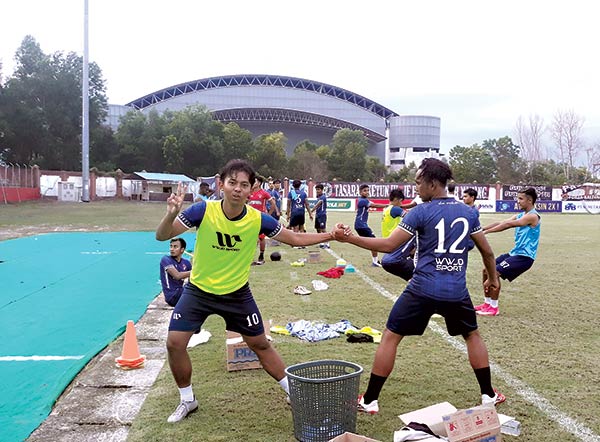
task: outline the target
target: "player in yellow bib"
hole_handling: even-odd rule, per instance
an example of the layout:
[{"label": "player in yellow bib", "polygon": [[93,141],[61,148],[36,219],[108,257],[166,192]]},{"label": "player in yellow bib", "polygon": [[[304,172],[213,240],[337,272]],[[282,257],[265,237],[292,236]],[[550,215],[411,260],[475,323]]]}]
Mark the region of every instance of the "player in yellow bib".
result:
[{"label": "player in yellow bib", "polygon": [[167,199],[167,211],[156,230],[156,239],[162,241],[178,236],[190,228],[197,228],[197,233],[190,282],[185,285],[182,295],[171,316],[167,341],[168,360],[174,378],[180,392],[180,403],[167,422],[178,422],[199,407],[191,386],[192,366],[187,350],[187,345],[193,333],[199,331],[208,315],[217,314],[224,318],[227,329],[240,333],[246,343],[258,356],[264,368],[281,386],[289,394],[284,362],[266,338],[261,315],[250,290],[248,280],[258,235],[264,234],[281,242],[294,246],[309,246],[333,239],[333,233],[296,233],[283,227],[278,221],[266,213],[262,213],[246,204],[256,177],[255,172],[248,162],[241,160],[231,160],[221,172],[220,188],[224,198],[219,201],[199,201],[180,213],[183,203],[184,192],[181,186]]}]

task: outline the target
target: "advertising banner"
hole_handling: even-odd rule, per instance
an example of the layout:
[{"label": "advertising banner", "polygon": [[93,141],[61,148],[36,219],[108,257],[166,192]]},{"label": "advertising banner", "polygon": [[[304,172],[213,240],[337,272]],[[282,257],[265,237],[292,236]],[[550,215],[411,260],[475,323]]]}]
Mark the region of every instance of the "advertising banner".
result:
[{"label": "advertising banner", "polygon": [[600,212],[600,200],[596,201],[582,200],[572,201],[562,201],[562,213],[572,213],[585,214],[589,213],[596,214]]},{"label": "advertising banner", "polygon": [[582,185],[566,185],[561,187],[562,193],[562,199],[570,201],[593,200],[600,200],[600,183],[587,183]]},{"label": "advertising banner", "polygon": [[503,185],[500,197],[501,200],[512,200],[516,201],[518,192],[526,189],[532,187],[537,191],[537,200],[552,200],[552,186],[518,185]]},{"label": "advertising banner", "polygon": [[[351,211],[355,210],[355,199],[337,199],[339,198],[334,199],[328,198],[327,201],[327,210],[338,211]],[[317,200],[312,198],[308,199],[310,207],[313,208]]]},{"label": "advertising banner", "polygon": [[[370,198],[383,199],[387,199],[391,190],[400,188],[403,192],[406,199],[412,199],[416,197],[416,187],[414,183],[383,183],[379,182],[375,183],[365,182],[323,182],[324,188],[324,192],[328,197],[335,198],[358,198],[360,195],[359,189],[362,184],[369,184]],[[475,189],[478,194],[477,199],[486,200],[490,197],[490,188],[488,185],[466,184],[457,184],[455,193],[460,200],[464,191],[469,188]]]},{"label": "advertising banner", "polygon": [[[535,206],[536,210],[540,212],[562,212],[562,201],[547,201],[536,201]],[[515,200],[497,200],[496,203],[496,212],[522,212],[518,204]]]}]

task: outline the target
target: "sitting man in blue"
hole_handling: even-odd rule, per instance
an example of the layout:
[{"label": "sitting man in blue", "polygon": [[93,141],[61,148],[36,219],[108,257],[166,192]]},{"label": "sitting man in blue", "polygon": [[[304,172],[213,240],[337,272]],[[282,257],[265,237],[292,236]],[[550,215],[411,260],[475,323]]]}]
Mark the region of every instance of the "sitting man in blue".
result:
[{"label": "sitting man in blue", "polygon": [[422,335],[426,329],[432,315],[436,313],[444,317],[448,333],[452,336],[461,335],[465,340],[469,361],[479,384],[482,404],[497,404],[504,401],[506,397],[493,389],[487,349],[478,329],[477,318],[466,284],[466,275],[468,258],[467,243],[469,236],[473,239],[482,257],[484,266],[490,276],[483,284],[491,290],[499,285],[495,268],[494,254],[474,212],[461,202],[446,196],[446,184],[453,176],[448,164],[433,158],[425,158],[420,165],[415,178],[417,192],[425,203],[417,206],[406,215],[399,226],[386,238],[373,238],[350,235],[351,231],[346,225],[343,232],[335,230],[335,238],[369,250],[385,252],[393,251],[416,235],[417,256],[416,267],[412,278],[394,304],[388,318],[381,342],[377,349],[367,389],[364,395],[359,398],[359,410],[371,414],[376,414],[379,410],[378,399],[384,384],[393,370],[398,346],[405,336]]},{"label": "sitting man in blue", "polygon": [[[532,267],[536,256],[539,243],[541,224],[541,217],[535,209],[537,194],[534,188],[530,187],[517,193],[517,200],[519,207],[524,211],[506,220],[490,224],[483,229],[486,234],[496,232],[500,232],[515,227],[515,247],[509,252],[496,257],[496,270],[500,278],[512,281]],[[484,316],[495,316],[499,315],[498,301],[501,285],[496,288],[484,288],[484,303],[475,307],[478,314]],[[488,277],[485,269],[483,275],[484,280]]]},{"label": "sitting man in blue", "polygon": [[180,238],[173,238],[170,242],[170,254],[163,256],[160,262],[160,278],[162,287],[162,291],[166,302],[171,306],[175,306],[181,296],[183,289],[184,280],[189,277],[192,266],[190,262],[182,257],[186,247],[186,243],[184,239]]}]

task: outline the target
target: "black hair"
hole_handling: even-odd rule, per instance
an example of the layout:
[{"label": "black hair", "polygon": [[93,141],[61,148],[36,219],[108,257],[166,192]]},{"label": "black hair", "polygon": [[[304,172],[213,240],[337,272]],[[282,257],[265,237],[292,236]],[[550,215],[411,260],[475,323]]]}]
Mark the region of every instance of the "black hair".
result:
[{"label": "black hair", "polygon": [[273,182],[273,184],[279,184],[277,183],[281,184],[281,180],[279,179],[275,179]]},{"label": "black hair", "polygon": [[425,158],[421,163],[419,169],[421,172],[421,176],[424,181],[432,183],[436,181],[445,188],[448,181],[453,179],[452,171],[446,163],[440,160],[433,158]]},{"label": "black hair", "polygon": [[200,187],[210,187],[210,185],[206,182],[201,182],[200,185]]},{"label": "black hair", "polygon": [[182,238],[174,238],[170,240],[170,243],[178,242],[180,243],[180,247],[185,250],[186,248],[186,241]]},{"label": "black hair", "polygon": [[394,189],[392,189],[389,194],[389,200],[391,201],[395,199],[403,200],[405,198],[402,190],[398,188]]},{"label": "black hair", "polygon": [[361,191],[366,188],[369,188],[369,185],[367,184],[361,184],[359,187],[359,191]]},{"label": "black hair", "polygon": [[248,174],[249,182],[252,187],[256,180],[256,174],[252,166],[247,161],[239,159],[235,159],[229,161],[223,168],[220,173],[220,177],[223,182],[226,178],[235,176],[239,172],[244,172]]},{"label": "black hair", "polygon": [[293,181],[292,186],[295,189],[299,189],[301,185],[302,184],[300,180],[297,179]]},{"label": "black hair", "polygon": [[323,190],[324,188],[323,184],[317,184],[316,186],[315,184],[315,189],[318,189]]},{"label": "black hair", "polygon": [[537,199],[537,194],[536,190],[532,187],[527,188],[527,189],[519,191],[518,193],[521,193],[526,195],[530,197],[532,201],[532,202],[534,205]]},{"label": "black hair", "polygon": [[475,189],[471,188],[467,188],[467,189],[463,191],[463,194],[466,194],[476,199],[478,195],[478,193]]},{"label": "black hair", "polygon": [[455,191],[456,185],[454,182],[450,182],[449,184],[448,182],[447,188],[448,192],[453,193]]}]

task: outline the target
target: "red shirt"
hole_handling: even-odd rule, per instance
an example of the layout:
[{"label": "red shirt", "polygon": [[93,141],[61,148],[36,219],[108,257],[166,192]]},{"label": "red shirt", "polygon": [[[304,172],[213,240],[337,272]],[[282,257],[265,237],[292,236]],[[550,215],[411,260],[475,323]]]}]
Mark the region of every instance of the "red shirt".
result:
[{"label": "red shirt", "polygon": [[273,197],[267,192],[263,189],[260,189],[250,195],[248,200],[248,204],[252,207],[262,212],[266,212],[266,202]]}]

